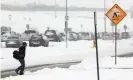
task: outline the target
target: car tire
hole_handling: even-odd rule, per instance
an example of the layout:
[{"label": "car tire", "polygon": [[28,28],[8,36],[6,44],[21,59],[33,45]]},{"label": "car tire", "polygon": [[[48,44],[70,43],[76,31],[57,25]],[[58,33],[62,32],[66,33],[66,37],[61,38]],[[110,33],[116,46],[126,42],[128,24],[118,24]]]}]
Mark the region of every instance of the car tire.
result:
[{"label": "car tire", "polygon": [[48,42],[44,44],[44,47],[49,47],[49,42]]},{"label": "car tire", "polygon": [[48,42],[46,47],[49,47],[49,42]]}]

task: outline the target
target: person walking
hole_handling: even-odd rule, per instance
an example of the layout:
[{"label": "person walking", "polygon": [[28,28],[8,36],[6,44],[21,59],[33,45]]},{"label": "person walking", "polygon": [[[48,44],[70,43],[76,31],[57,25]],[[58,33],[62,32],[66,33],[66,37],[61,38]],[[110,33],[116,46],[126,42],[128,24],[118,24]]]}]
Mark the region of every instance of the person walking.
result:
[{"label": "person walking", "polygon": [[18,60],[20,63],[21,64],[15,71],[17,74],[22,75],[24,74],[25,64],[25,55],[27,44],[26,42],[23,42],[21,48],[20,46],[18,53],[19,51],[19,55],[17,56],[19,56]]}]

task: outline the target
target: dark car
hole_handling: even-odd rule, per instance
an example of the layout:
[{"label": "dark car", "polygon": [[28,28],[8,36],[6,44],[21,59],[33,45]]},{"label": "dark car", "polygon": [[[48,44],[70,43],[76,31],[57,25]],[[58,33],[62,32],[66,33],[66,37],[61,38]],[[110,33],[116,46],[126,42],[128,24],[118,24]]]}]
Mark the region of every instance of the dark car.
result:
[{"label": "dark car", "polygon": [[19,38],[21,37],[15,36],[10,36],[12,37],[8,37],[8,39],[6,41],[6,45],[7,49],[9,47],[15,48],[19,48],[21,46],[22,42],[23,41]]},{"label": "dark car", "polygon": [[122,32],[121,37],[122,39],[126,39],[130,38],[130,34],[127,32]]},{"label": "dark car", "polygon": [[49,41],[61,42],[62,41],[61,37],[57,31],[55,30],[47,30],[46,29],[45,34],[48,38]]},{"label": "dark car", "polygon": [[34,47],[38,46],[42,46],[47,47],[49,46],[49,41],[45,35],[32,35],[29,41],[29,46],[34,46]]}]

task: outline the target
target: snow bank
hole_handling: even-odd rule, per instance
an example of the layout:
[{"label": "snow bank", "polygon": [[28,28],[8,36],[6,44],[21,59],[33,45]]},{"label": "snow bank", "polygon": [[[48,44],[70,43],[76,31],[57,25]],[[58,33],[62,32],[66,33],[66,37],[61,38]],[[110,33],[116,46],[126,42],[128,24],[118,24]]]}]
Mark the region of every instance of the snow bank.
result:
[{"label": "snow bank", "polygon": [[[82,69],[80,68],[75,68],[77,67],[74,68],[70,67],[69,69],[55,68],[54,69],[44,68],[43,70],[39,70],[35,72],[32,73],[27,71],[25,74],[26,75],[20,76],[14,76],[16,77],[11,76],[6,78],[0,79],[3,80],[30,80],[28,79],[35,80],[97,80],[97,77],[96,68],[88,68],[88,66],[84,67],[82,66],[86,65],[92,66],[94,64],[97,65],[94,63],[92,61],[93,64],[89,64],[90,60],[87,59],[85,60],[80,64],[75,66],[77,66],[81,65],[82,67]],[[132,75],[133,73],[133,69],[104,69],[100,67],[100,80],[127,80],[125,79],[131,80],[133,79]],[[109,65],[105,62],[112,63],[112,59],[110,58],[105,58],[101,59],[103,62],[104,66]],[[133,58],[122,58],[120,59],[119,57],[119,62],[123,62],[124,60],[124,62],[129,61],[129,63],[132,63]],[[120,66],[119,63],[118,66]]]},{"label": "snow bank", "polygon": [[[100,69],[133,69],[133,57],[129,58],[130,57],[125,58],[121,58],[117,57],[117,63],[115,66],[115,57],[103,57],[105,58],[101,58],[100,57],[99,62]],[[69,69],[76,70],[86,70],[95,69],[96,67],[96,58],[91,58],[89,57],[84,60],[79,64],[71,66]]]}]

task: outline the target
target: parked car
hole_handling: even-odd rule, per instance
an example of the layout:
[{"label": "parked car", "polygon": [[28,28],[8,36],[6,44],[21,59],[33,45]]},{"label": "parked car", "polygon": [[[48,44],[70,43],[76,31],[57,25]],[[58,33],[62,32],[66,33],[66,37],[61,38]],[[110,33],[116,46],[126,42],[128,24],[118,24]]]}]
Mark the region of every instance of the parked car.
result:
[{"label": "parked car", "polygon": [[115,33],[110,33],[111,40],[115,39],[115,34],[117,39],[117,40],[121,40],[121,34],[117,32],[118,33],[113,32]]},{"label": "parked car", "polygon": [[82,40],[90,40],[90,36],[89,33],[84,32],[80,32],[79,35],[80,35]]},{"label": "parked car", "polygon": [[121,37],[122,39],[126,39],[130,38],[130,34],[127,32],[122,32]]},{"label": "parked car", "polygon": [[65,37],[66,39],[65,34],[66,33],[59,33],[59,36],[61,41],[65,41]]},{"label": "parked car", "polygon": [[39,32],[33,29],[29,29],[31,30],[25,30],[24,33],[21,34],[22,39],[25,41],[29,41],[29,39],[30,39],[32,35],[39,35]]},{"label": "parked car", "polygon": [[19,48],[21,46],[22,42],[21,38],[17,36],[12,36],[8,37],[8,39],[6,41],[6,47],[9,48],[9,47],[14,48]]},{"label": "parked car", "polygon": [[73,41],[82,40],[82,38],[78,33],[74,32],[69,32],[68,39],[69,41]]},{"label": "parked car", "polygon": [[129,32],[130,37],[133,38],[133,32]]},{"label": "parked car", "polygon": [[48,47],[49,45],[49,41],[47,37],[48,36],[42,35],[32,35],[29,41],[29,46],[34,46],[32,47],[41,46]]},{"label": "parked car", "polygon": [[12,36],[16,36],[17,35],[11,32],[6,32],[1,35],[1,41],[3,42],[7,42],[5,41],[9,38],[8,37]]},{"label": "parked car", "polygon": [[47,36],[49,41],[61,42],[62,41],[61,36],[58,32],[59,31],[53,30],[46,30],[44,34]]},{"label": "parked car", "polygon": [[106,40],[111,40],[112,39],[109,35],[105,35],[101,37],[103,38],[101,39]]},{"label": "parked car", "polygon": [[8,36],[2,35],[1,36],[1,42],[6,42],[8,38]]}]

